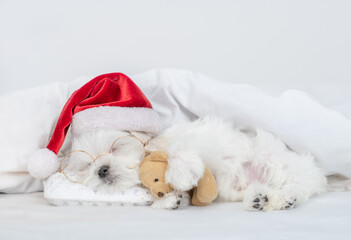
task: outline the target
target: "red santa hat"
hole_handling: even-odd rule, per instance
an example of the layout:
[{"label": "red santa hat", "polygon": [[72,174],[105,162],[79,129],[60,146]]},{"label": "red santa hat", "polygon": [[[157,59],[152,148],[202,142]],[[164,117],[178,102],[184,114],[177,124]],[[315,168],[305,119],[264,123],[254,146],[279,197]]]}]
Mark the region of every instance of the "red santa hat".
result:
[{"label": "red santa hat", "polygon": [[142,92],[129,77],[121,73],[111,73],[98,76],[87,83],[73,93],[63,108],[57,122],[51,138],[46,148],[38,150],[29,157],[28,164],[28,170],[33,177],[40,179],[45,179],[54,173],[59,169],[60,165],[57,155],[65,139],[68,130],[71,125],[73,138],[74,137],[87,132],[102,129],[114,129],[134,131],[140,131],[157,134],[161,129],[161,124],[157,113],[152,109],[152,105]]}]

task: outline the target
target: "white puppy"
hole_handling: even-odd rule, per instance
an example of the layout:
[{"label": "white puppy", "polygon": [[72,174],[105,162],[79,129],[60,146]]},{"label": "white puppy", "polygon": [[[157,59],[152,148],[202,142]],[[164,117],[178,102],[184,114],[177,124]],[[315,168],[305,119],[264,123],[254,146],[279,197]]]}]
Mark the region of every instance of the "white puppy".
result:
[{"label": "white puppy", "polygon": [[[326,179],[312,155],[306,154],[299,154],[293,151],[271,133],[259,129],[252,131],[234,128],[232,124],[219,119],[205,118],[171,127],[152,139],[144,133],[133,133],[144,142],[149,141],[146,150],[163,150],[169,154],[169,164],[166,174],[166,181],[172,184],[177,191],[167,195],[163,200],[155,200],[153,207],[170,209],[190,203],[186,191],[195,186],[203,173],[205,164],[209,166],[216,179],[220,199],[226,201],[243,201],[246,209],[261,211],[289,209],[308,200],[311,196],[326,191]],[[68,169],[72,171],[80,171],[79,178],[84,179],[84,184],[95,189],[103,189],[109,191],[121,191],[140,184],[137,167],[144,155],[140,142],[134,138],[123,138],[117,142],[112,155],[110,154],[103,155],[92,164],[90,159],[74,159]],[[74,139],[72,148],[88,151],[95,156],[108,151],[113,141],[118,137],[129,133],[121,131],[101,131],[96,133],[86,134]]]},{"label": "white puppy", "polygon": [[[136,137],[127,137],[132,134],[130,132],[115,130],[100,130],[94,132],[84,133],[73,139],[72,146],[72,153],[66,161],[65,174],[67,174],[71,180],[82,182],[84,185],[99,191],[108,193],[121,192],[141,184],[139,177],[138,167],[144,156],[145,152],[142,142],[147,142],[152,137],[142,132],[133,132],[132,135]],[[189,204],[189,197],[187,193],[182,193],[175,191],[167,194],[163,199],[154,199],[152,205],[155,208],[170,209],[175,209]],[[92,156],[97,156],[93,162]]]}]

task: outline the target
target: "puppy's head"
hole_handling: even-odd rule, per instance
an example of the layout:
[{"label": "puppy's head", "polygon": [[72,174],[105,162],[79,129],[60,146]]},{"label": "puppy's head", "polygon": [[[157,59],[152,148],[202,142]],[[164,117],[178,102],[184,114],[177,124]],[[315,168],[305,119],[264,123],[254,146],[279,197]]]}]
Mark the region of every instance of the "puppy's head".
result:
[{"label": "puppy's head", "polygon": [[138,167],[144,155],[144,150],[142,145],[136,138],[130,137],[122,138],[114,145],[111,153],[106,154],[102,154],[96,158],[94,162],[90,166],[88,176],[83,183],[86,186],[97,190],[111,193],[116,192],[123,191],[135,186],[140,183],[138,172]]}]

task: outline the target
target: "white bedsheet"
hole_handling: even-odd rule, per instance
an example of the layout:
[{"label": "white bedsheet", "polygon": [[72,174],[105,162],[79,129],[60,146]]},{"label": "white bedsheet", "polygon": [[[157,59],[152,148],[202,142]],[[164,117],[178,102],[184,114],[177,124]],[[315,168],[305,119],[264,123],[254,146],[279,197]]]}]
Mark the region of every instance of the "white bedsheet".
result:
[{"label": "white bedsheet", "polygon": [[[323,166],[326,174],[340,173],[351,178],[351,119],[337,111],[324,107],[302,91],[288,90],[279,95],[268,93],[257,87],[220,81],[189,71],[165,69],[145,72],[131,77],[150,100],[154,108],[158,112],[165,127],[180,122],[187,121],[207,115],[218,116],[232,121],[240,125],[263,128],[276,134],[293,149],[300,152],[311,152],[319,159]],[[27,172],[27,159],[29,154],[40,148],[46,147],[51,133],[62,107],[72,92],[93,77],[83,77],[67,84],[58,83],[20,91],[0,97],[0,192],[15,193],[37,191],[42,189],[41,183],[30,178]],[[69,135],[61,150],[66,153],[69,148]],[[351,101],[347,100],[343,105],[351,107]]]},{"label": "white bedsheet", "polygon": [[55,207],[48,204],[41,193],[23,194],[0,194],[0,240],[29,239],[37,240],[44,239],[59,240],[78,239],[111,239],[115,240],[128,239],[202,239],[222,239],[241,240],[252,239],[283,240],[288,239],[301,240],[305,239],[312,240],[335,240],[350,239],[351,233],[351,210],[350,206],[351,198],[351,192],[332,192],[313,198],[305,204],[293,210],[268,212],[248,212],[243,210],[241,203],[216,203],[207,207],[189,207],[185,209],[172,211],[166,210],[156,210],[149,207],[128,207],[124,206],[110,207]]}]

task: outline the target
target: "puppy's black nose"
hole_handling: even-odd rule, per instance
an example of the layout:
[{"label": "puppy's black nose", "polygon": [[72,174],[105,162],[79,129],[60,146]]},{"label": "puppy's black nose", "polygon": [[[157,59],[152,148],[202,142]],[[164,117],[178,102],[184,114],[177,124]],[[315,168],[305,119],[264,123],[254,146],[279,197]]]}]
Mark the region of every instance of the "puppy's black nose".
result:
[{"label": "puppy's black nose", "polygon": [[109,166],[105,165],[101,167],[98,171],[98,173],[99,177],[103,178],[107,176],[109,168]]}]

